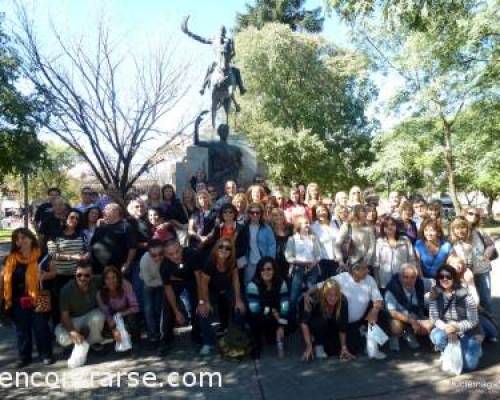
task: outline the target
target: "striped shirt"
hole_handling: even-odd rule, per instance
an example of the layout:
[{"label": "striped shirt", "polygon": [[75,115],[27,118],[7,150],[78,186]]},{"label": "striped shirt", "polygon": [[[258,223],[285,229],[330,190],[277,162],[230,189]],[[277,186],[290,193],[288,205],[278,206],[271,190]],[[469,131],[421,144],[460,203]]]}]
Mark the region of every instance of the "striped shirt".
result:
[{"label": "striped shirt", "polygon": [[[432,300],[430,303],[429,311],[430,319],[435,322],[437,328],[452,321],[458,322],[459,333],[462,334],[476,327],[479,321],[478,314],[477,305],[470,292],[466,295],[465,300],[466,314],[467,318],[463,320],[459,320],[456,304],[456,296],[449,297],[443,293],[437,296],[443,296],[444,309],[446,310],[442,320],[441,319],[439,313],[438,299]],[[451,304],[447,307],[450,300]]]},{"label": "striped shirt", "polygon": [[65,260],[66,256],[75,255],[80,255],[86,253],[86,248],[83,236],[79,233],[61,236],[49,241],[47,245],[49,253],[54,260],[57,274],[64,275],[72,275],[75,273],[78,261],[74,260]]}]

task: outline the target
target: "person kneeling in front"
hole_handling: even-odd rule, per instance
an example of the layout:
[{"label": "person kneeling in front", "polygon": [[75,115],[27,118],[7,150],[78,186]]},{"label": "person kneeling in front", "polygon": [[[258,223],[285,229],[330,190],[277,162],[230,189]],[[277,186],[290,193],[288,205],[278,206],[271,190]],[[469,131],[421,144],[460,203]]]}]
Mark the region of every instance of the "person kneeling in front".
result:
[{"label": "person kneeling in front", "polygon": [[61,289],[60,298],[61,323],[56,326],[55,333],[57,342],[63,347],[67,347],[73,344],[79,344],[86,340],[91,346],[92,350],[99,351],[102,349],[102,332],[105,321],[105,315],[99,310],[97,302],[97,294],[101,286],[101,278],[98,276],[92,276],[92,269],[90,265],[85,264],[77,267],[75,275],[76,279],[69,282]]},{"label": "person kneeling in front", "polygon": [[[367,329],[367,325],[375,325],[379,319],[379,312],[384,308],[383,300],[374,278],[368,274],[368,267],[363,261],[354,263],[350,268],[350,272],[344,272],[330,278],[323,282],[319,283],[308,291],[305,296],[305,304],[309,306],[312,302],[311,295],[317,290],[322,288],[325,283],[333,279],[339,284],[342,293],[346,298],[348,306],[348,322],[346,330],[347,348],[355,355],[361,353],[364,346],[363,332]],[[372,339],[368,337],[366,340],[366,348],[370,358],[379,359],[385,359],[386,355],[378,349],[378,344]]]},{"label": "person kneeling in front", "polygon": [[422,278],[418,276],[418,271],[416,266],[412,264],[403,264],[399,273],[393,275],[391,279],[387,285],[384,297],[386,309],[390,317],[390,349],[393,351],[400,351],[399,340],[401,336],[408,344],[411,349],[416,349],[420,347],[415,335],[429,335],[433,323],[425,316],[424,295],[424,282]]}]

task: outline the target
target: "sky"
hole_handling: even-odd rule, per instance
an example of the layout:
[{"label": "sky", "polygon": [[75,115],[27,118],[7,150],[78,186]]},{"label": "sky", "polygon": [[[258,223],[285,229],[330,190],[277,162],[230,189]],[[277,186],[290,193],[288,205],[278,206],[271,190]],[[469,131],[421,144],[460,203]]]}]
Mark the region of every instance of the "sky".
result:
[{"label": "sky", "polygon": [[[190,15],[190,29],[203,36],[212,36],[222,24],[231,29],[234,25],[236,13],[245,10],[245,3],[251,0],[68,0],[16,0],[28,9],[29,15],[35,17],[35,28],[41,41],[49,51],[53,48],[52,24],[65,37],[82,38],[90,43],[98,20],[104,18],[112,28],[113,35],[122,45],[140,56],[149,49],[168,43],[173,50],[175,62],[191,65],[185,78],[190,87],[182,102],[175,108],[164,123],[167,130],[175,131],[200,110],[207,108],[209,101],[208,96],[201,98],[198,93],[207,67],[212,59],[211,48],[190,39],[180,31],[180,24],[184,16]],[[380,90],[379,101],[369,109],[369,114],[376,115],[381,120],[382,128],[390,128],[397,120],[392,116],[380,114],[380,110],[395,91],[397,79],[393,76],[385,77],[378,75],[373,77]],[[350,47],[349,30],[336,16],[327,16],[322,34],[327,39],[343,47]],[[15,26],[15,0],[0,0],[0,12],[4,12],[7,25]],[[322,5],[323,0],[308,0],[305,7],[310,8]],[[152,149],[145,148],[145,154]],[[125,77],[123,84],[128,83]],[[157,146],[155,141],[151,146]]]}]

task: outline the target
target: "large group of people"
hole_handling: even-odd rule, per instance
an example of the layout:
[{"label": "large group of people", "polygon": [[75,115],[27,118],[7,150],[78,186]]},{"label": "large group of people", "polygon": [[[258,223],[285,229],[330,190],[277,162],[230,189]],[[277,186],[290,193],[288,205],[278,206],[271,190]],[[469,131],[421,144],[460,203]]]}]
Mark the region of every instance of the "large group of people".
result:
[{"label": "large group of people", "polygon": [[469,207],[449,224],[444,224],[440,204],[416,195],[407,199],[392,191],[385,207],[355,185],[348,191],[326,196],[315,183],[270,189],[261,176],[246,191],[232,181],[225,182],[225,193],[219,193],[201,177],[194,177],[180,196],[172,185],[152,185],[145,195],[129,195],[126,202],[112,189],[100,198],[90,186],[81,188],[81,204],[70,206],[56,187],[49,190],[47,202],[39,207],[33,219],[36,233],[20,227],[12,233],[12,246],[0,275],[0,294],[3,306],[15,325],[20,368],[32,362],[32,336],[43,364],[53,363],[53,337],[62,348],[87,341],[94,351],[100,352],[106,337],[118,343],[123,339],[114,316],[122,317],[134,347],[149,343],[164,355],[175,343],[175,327],[190,326],[191,338],[201,355],[213,354],[219,337],[223,337],[234,324],[249,332],[255,342],[254,356],[258,358],[264,346],[273,345],[279,358],[287,355],[287,337],[294,332],[303,336],[305,360],[335,356],[347,362],[366,351],[371,359],[387,358],[368,332],[376,325],[389,336],[389,351],[399,351],[402,342],[413,350],[427,343],[442,353],[449,341],[460,341],[466,371],[478,367],[484,341],[496,342],[496,325],[491,316],[491,261],[498,257],[493,240],[480,227],[480,209]]}]

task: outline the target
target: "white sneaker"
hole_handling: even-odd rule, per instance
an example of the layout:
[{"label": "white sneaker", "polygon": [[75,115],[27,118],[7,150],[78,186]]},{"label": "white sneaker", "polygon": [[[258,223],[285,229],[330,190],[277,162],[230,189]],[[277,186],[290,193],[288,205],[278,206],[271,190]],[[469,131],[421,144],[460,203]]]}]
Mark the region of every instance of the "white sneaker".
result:
[{"label": "white sneaker", "polygon": [[316,346],[315,347],[315,357],[318,359],[325,359],[328,357],[324,350],[324,348],[322,345],[318,345]]},{"label": "white sneaker", "polygon": [[211,354],[213,347],[209,345],[203,345],[199,353],[199,355],[203,356],[207,356],[207,355]]},{"label": "white sneaker", "polygon": [[382,360],[386,358],[387,356],[386,354],[378,350],[372,354],[369,358],[372,359]]},{"label": "white sneaker", "polygon": [[399,352],[400,350],[399,337],[390,337],[389,346],[390,350],[395,352]]}]

